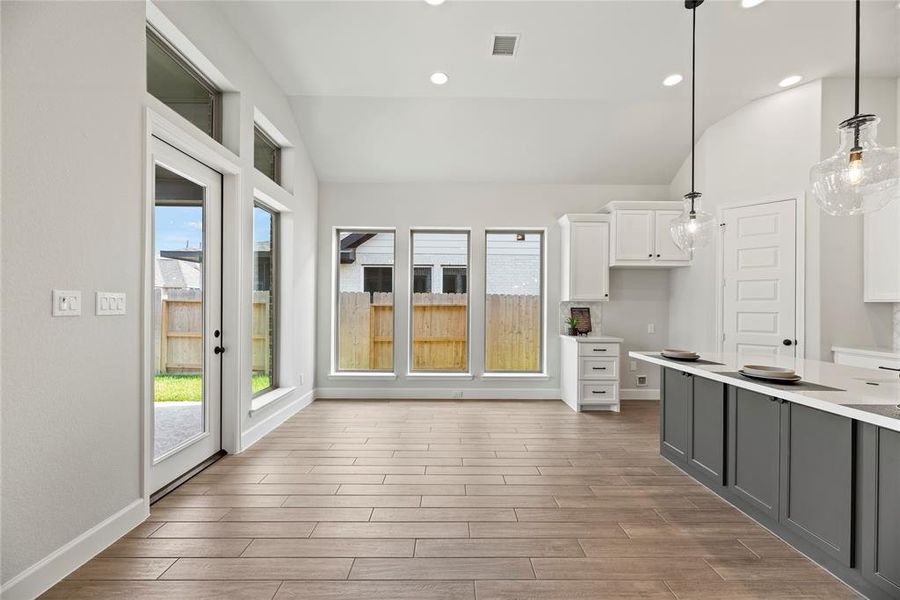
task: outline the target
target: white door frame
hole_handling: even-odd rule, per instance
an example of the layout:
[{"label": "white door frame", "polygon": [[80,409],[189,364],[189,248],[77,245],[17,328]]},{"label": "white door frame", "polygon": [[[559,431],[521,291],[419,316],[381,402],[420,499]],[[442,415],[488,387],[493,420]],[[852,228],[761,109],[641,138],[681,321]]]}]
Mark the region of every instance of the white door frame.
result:
[{"label": "white door frame", "polygon": [[142,317],[141,353],[142,375],[142,416],[141,429],[142,465],[141,492],[148,514],[152,487],[150,475],[153,458],[153,442],[152,438],[154,355],[152,350],[153,330],[152,322],[154,277],[153,248],[154,239],[153,224],[154,199],[153,194],[154,171],[153,166],[152,137],[159,138],[198,161],[222,174],[222,298],[222,344],[226,349],[222,362],[221,410],[222,418],[221,442],[224,450],[231,453],[240,451],[241,354],[240,350],[245,332],[241,326],[239,299],[242,282],[240,221],[241,189],[239,158],[227,149],[199,132],[179,124],[184,118],[147,93],[144,124],[145,136],[144,158],[143,249],[141,307]]},{"label": "white door frame", "polygon": [[724,280],[724,234],[722,226],[725,210],[760,205],[793,200],[795,204],[795,274],[795,334],[797,342],[795,349],[795,358],[805,358],[806,352],[805,327],[805,250],[806,230],[805,226],[806,198],[804,192],[790,194],[782,194],[760,199],[744,200],[721,206],[717,210],[718,224],[716,262],[716,339],[717,352],[722,353],[724,348],[724,296],[723,292]]}]

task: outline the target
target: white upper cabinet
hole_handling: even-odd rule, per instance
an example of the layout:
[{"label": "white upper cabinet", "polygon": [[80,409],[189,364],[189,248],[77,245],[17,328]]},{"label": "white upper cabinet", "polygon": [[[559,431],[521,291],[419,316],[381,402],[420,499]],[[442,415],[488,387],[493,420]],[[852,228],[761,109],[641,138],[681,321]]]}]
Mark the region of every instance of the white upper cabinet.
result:
[{"label": "white upper cabinet", "polygon": [[616,229],[614,255],[617,260],[646,260],[652,256],[654,248],[654,210],[621,210],[616,212]]},{"label": "white upper cabinet", "polygon": [[647,267],[664,267],[685,266],[690,264],[690,257],[679,249],[674,243],[669,232],[670,222],[681,214],[681,202],[618,201],[609,203],[604,209],[610,214],[611,240],[610,266]]},{"label": "white upper cabinet", "polygon": [[670,226],[672,221],[681,215],[682,210],[656,210],[655,215],[655,258],[661,261],[668,261],[689,262],[689,258],[675,243],[671,235]]},{"label": "white upper cabinet", "polygon": [[864,301],[869,302],[900,302],[900,200],[893,200],[890,204],[878,211],[866,214],[864,220]]},{"label": "white upper cabinet", "polygon": [[562,236],[562,274],[561,301],[602,301],[609,300],[609,265],[610,231],[608,215],[592,214],[570,214],[559,218]]}]

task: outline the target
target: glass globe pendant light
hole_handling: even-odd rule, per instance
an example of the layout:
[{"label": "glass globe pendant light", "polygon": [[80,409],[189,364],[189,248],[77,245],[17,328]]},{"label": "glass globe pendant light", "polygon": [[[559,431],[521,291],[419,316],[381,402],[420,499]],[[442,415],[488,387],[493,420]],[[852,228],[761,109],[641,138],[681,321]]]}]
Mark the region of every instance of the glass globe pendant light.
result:
[{"label": "glass globe pendant light", "polygon": [[856,0],[855,115],[839,124],[840,145],[835,155],[814,165],[810,171],[810,184],[812,193],[821,209],[828,214],[838,216],[850,216],[879,210],[900,195],[900,157],[895,147],[880,147],[876,140],[878,117],[872,114],[860,114],[859,107],[860,79],[860,0]]},{"label": "glass globe pendant light", "polygon": [[691,83],[691,192],[684,196],[684,210],[681,215],[672,221],[670,225],[670,231],[673,241],[682,251],[691,254],[698,248],[708,245],[713,238],[716,225],[715,220],[712,215],[699,209],[699,200],[701,195],[695,188],[695,94],[696,36],[696,8],[702,4],[703,0],[685,0],[685,8],[692,11],[692,60]]}]

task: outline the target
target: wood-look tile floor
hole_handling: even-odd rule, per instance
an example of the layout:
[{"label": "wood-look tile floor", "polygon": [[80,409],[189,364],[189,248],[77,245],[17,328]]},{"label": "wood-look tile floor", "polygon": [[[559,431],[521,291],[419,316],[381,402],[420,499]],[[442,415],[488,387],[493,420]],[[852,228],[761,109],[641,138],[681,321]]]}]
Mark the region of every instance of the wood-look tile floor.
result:
[{"label": "wood-look tile floor", "polygon": [[149,519],[43,596],[48,599],[147,599],[322,600],[351,599],[466,600],[639,598],[680,599],[857,598],[856,594],[793,549],[693,481],[658,455],[658,404],[626,401],[621,414],[575,414],[560,402],[317,401],[241,455],[226,457],[156,504]]}]

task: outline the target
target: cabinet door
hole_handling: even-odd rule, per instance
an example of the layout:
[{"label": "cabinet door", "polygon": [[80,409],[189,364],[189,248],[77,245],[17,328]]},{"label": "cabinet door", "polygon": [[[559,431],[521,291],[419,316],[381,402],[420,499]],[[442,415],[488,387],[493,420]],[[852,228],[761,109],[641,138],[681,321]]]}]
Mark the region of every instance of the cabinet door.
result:
[{"label": "cabinet door", "polygon": [[862,527],[859,533],[862,550],[862,573],[867,580],[888,593],[889,597],[900,598],[900,508],[900,433],[870,425],[860,424],[862,429],[863,464],[860,501],[862,516]]},{"label": "cabinet door", "polygon": [[653,210],[636,210],[626,209],[616,211],[615,218],[616,229],[615,254],[616,260],[634,260],[647,261],[654,257],[653,239],[654,235],[653,226]]},{"label": "cabinet door", "polygon": [[569,300],[606,300],[609,296],[609,224],[604,222],[575,222],[571,224],[570,234],[569,281],[570,289]]},{"label": "cabinet door", "polygon": [[682,211],[672,210],[660,210],[655,212],[655,259],[662,261],[681,261],[688,262],[691,258],[681,250],[673,241],[670,230],[671,221],[680,215]]},{"label": "cabinet door", "polygon": [[773,398],[743,389],[729,386],[730,439],[729,454],[729,484],[736,495],[758,510],[777,520],[779,515],[780,421],[780,404]]},{"label": "cabinet door", "polygon": [[673,369],[665,368],[663,372],[662,397],[660,423],[661,431],[660,442],[661,446],[660,451],[662,455],[675,461],[686,462],[688,442],[688,407],[691,400],[692,386],[692,379],[688,374]]},{"label": "cabinet door", "polygon": [[900,302],[900,238],[897,234],[900,229],[900,201],[895,200],[879,211],[865,215],[864,220],[864,300],[868,302]]},{"label": "cabinet door", "polygon": [[688,465],[697,476],[716,486],[724,485],[725,461],[725,414],[726,386],[719,382],[699,377],[692,377],[693,383],[689,415],[689,428]]},{"label": "cabinet door", "polygon": [[783,525],[850,567],[852,558],[851,537],[853,513],[852,506],[853,478],[853,421],[849,418],[828,413],[797,404],[783,403],[782,408],[782,454],[781,509],[780,520]]}]

